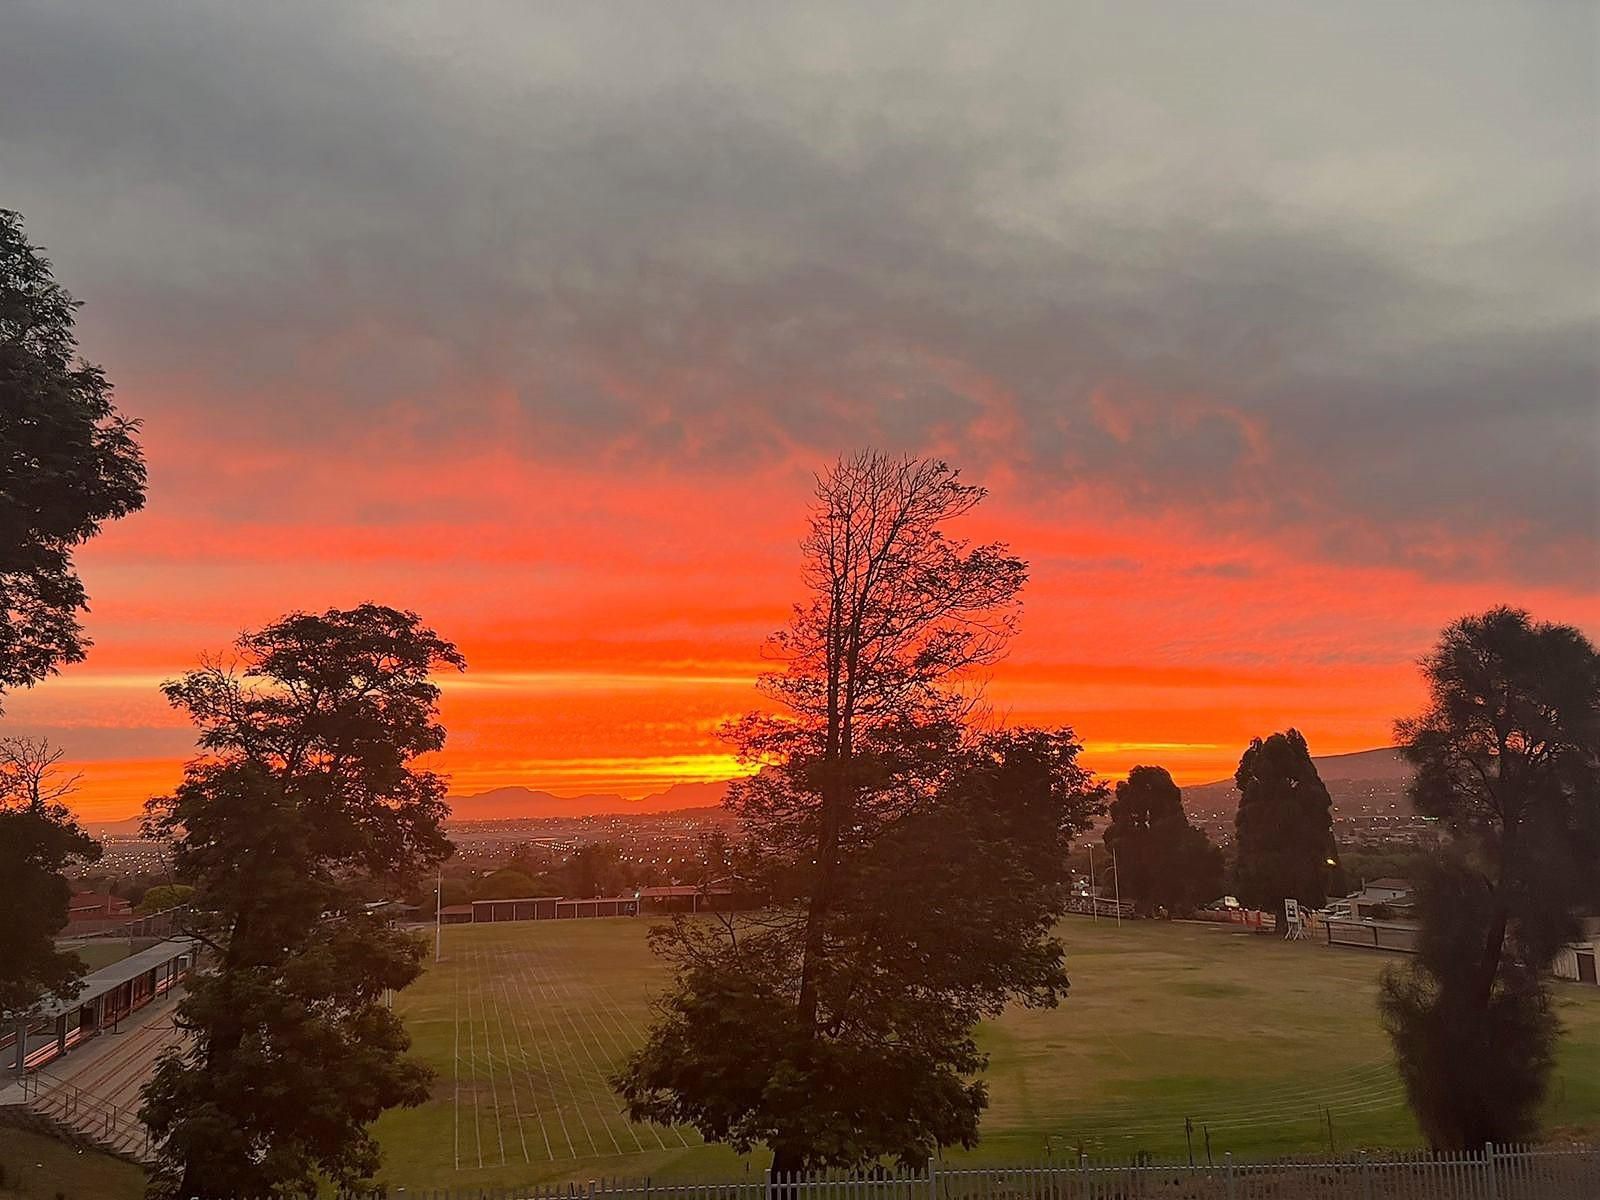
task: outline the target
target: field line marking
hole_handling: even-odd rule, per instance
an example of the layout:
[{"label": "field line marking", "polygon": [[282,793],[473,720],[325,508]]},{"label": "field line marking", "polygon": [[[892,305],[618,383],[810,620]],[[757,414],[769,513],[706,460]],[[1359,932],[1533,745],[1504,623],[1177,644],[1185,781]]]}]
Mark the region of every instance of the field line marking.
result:
[{"label": "field line marking", "polygon": [[[615,1007],[615,1003],[602,987],[596,986],[594,991],[599,1002],[588,1004],[588,1010],[595,1018],[595,1027],[604,1032],[612,1050],[618,1057],[618,1061],[624,1061],[631,1053],[625,1031],[617,1020],[615,1013],[607,1011],[607,1003]],[[660,1131],[662,1127],[653,1122],[641,1122],[629,1121],[630,1126],[642,1125],[655,1139],[661,1149],[668,1149]],[[677,1139],[683,1148],[689,1148],[689,1143],[677,1126],[668,1125],[663,1127]]]},{"label": "field line marking", "polygon": [[454,1169],[460,1171],[460,1094],[461,1072],[460,1047],[460,1003],[459,972],[452,967],[452,988],[454,1000],[454,1044],[453,1067],[454,1095]]},{"label": "field line marking", "polygon": [[[623,1058],[631,1052],[625,1044],[627,1034],[630,1029],[641,1045],[648,1033],[623,1011],[607,988],[597,983],[590,988],[603,1003],[588,1005],[593,1011],[598,1021],[608,1017],[613,1027],[623,1035],[622,1039],[613,1041],[613,1045],[622,1047]],[[705,1144],[703,1138],[692,1144],[678,1125],[668,1125],[664,1127],[675,1137],[683,1148],[691,1148],[693,1144]],[[659,1131],[661,1127],[652,1122],[630,1122],[630,1124],[643,1124],[654,1136],[663,1150],[667,1148]],[[567,990],[568,985],[558,981],[557,986]]]},{"label": "field line marking", "polygon": [[489,1025],[488,1012],[483,993],[483,970],[480,964],[483,956],[475,954],[474,964],[476,968],[474,982],[482,1022],[485,1052],[485,1062],[489,1077],[492,1103],[494,1111],[494,1125],[501,1156],[500,1165],[505,1165],[506,1158],[503,1131],[503,1120],[495,1074],[492,1047],[493,1043]]},{"label": "field line marking", "polygon": [[[483,1162],[479,1096],[475,1032],[471,1011],[472,989],[469,977],[467,991],[467,1026],[469,1045],[469,1055],[472,1073],[473,1121],[477,1150],[478,1168],[483,1168]],[[472,951],[475,958],[476,949]]]},{"label": "field line marking", "polygon": [[544,1142],[548,1160],[554,1161],[555,1157],[540,1107],[537,1101],[537,1087],[534,1082],[529,1058],[521,1035],[521,1024],[517,1017],[517,1009],[515,1003],[506,988],[503,978],[497,978],[496,982],[505,998],[507,1006],[511,1014],[511,1026],[518,1044],[518,1053],[522,1060],[524,1077],[528,1082],[530,1094],[530,1102]]},{"label": "field line marking", "polygon": [[526,1142],[517,1094],[514,1073],[511,1068],[510,1052],[506,1037],[504,1015],[499,996],[496,993],[495,984],[498,978],[497,974],[490,977],[489,984],[489,995],[494,1004],[495,1014],[505,1060],[507,1079],[511,1095],[512,1109],[518,1136],[524,1156],[525,1163],[531,1163]]},{"label": "field line marking", "polygon": [[[578,1032],[576,1022],[566,1010],[559,996],[553,995],[541,976],[534,981],[548,1000],[551,1012],[555,1015],[558,1026],[564,1016],[574,1031]],[[594,1105],[596,1115],[619,1156],[624,1153],[618,1140],[592,1088],[589,1093],[590,1102]],[[604,1087],[604,1071],[594,1059],[580,1033],[578,1039],[579,1046],[583,1048],[596,1072],[594,1080]],[[582,1078],[582,1069],[571,1043],[563,1032],[563,1046],[567,1049],[579,1071],[579,1077]],[[643,1150],[642,1143],[638,1143],[637,1150]]]},{"label": "field line marking", "polygon": [[[551,1056],[561,1073],[568,1098],[594,1154],[598,1157],[601,1152],[585,1117],[582,1104],[578,1100],[579,1093],[572,1082],[564,1060],[559,1051],[562,1044],[558,1036],[550,1039]],[[526,976],[519,968],[514,977],[530,1004],[530,1008],[540,1016],[540,1032],[548,1031],[549,1026],[544,1017],[544,1005],[541,999],[534,996]]]},{"label": "field line marking", "polygon": [[[562,1009],[578,1038],[578,1042],[594,1067],[599,1085],[605,1089],[605,1095],[611,1095],[607,1068],[602,1066],[589,1043],[591,1039],[599,1046],[598,1038],[594,1034],[585,998],[580,995],[573,998],[575,1002],[572,1006],[563,1005]],[[645,1148],[635,1129],[635,1123],[628,1120],[624,1114],[617,1112],[624,1128],[636,1143],[636,1151],[643,1152]],[[617,1142],[608,1118],[606,1125],[608,1134]],[[659,1148],[665,1149],[665,1144],[657,1137]],[[573,1016],[572,1007],[577,1009],[577,1017]],[[618,1153],[622,1153],[620,1143],[617,1143]],[[581,1028],[579,1024],[580,1016],[582,1021]]]},{"label": "field line marking", "polygon": [[[576,1149],[562,1112],[555,1080],[545,1060],[542,1045],[542,1039],[529,1023],[530,1040],[533,1044],[541,1073],[544,1077],[547,1091],[552,1103],[563,1136],[567,1143],[570,1157],[577,1158]],[[510,999],[512,985],[502,976],[502,985]]]}]

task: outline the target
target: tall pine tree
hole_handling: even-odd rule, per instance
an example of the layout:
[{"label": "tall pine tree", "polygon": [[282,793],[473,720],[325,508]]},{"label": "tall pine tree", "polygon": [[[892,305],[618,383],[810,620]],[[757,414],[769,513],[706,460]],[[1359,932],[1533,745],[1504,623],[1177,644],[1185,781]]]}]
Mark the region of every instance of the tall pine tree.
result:
[{"label": "tall pine tree", "polygon": [[1306,740],[1296,729],[1253,740],[1242,756],[1234,779],[1240,796],[1236,817],[1236,891],[1241,901],[1252,907],[1275,912],[1279,930],[1286,931],[1285,900],[1290,899],[1313,909],[1325,905],[1329,880],[1337,864],[1337,852],[1332,830],[1332,800],[1313,763]]},{"label": "tall pine tree", "polygon": [[1137,912],[1149,916],[1159,909],[1180,914],[1221,896],[1225,870],[1222,851],[1211,843],[1204,831],[1191,825],[1183,808],[1181,791],[1165,768],[1136,765],[1116,787],[1103,843],[1114,856],[1121,894],[1132,901]]},{"label": "tall pine tree", "polygon": [[1425,712],[1396,726],[1404,753],[1416,768],[1410,794],[1418,812],[1437,819],[1445,837],[1443,851],[1426,873],[1416,906],[1423,926],[1417,960],[1385,972],[1380,1004],[1413,1109],[1426,1136],[1437,1147],[1468,1148],[1535,1137],[1559,1030],[1544,978],[1556,954],[1576,935],[1578,914],[1600,910],[1600,653],[1575,627],[1533,622],[1524,611],[1501,607],[1451,624],[1424,663],[1431,698]]}]

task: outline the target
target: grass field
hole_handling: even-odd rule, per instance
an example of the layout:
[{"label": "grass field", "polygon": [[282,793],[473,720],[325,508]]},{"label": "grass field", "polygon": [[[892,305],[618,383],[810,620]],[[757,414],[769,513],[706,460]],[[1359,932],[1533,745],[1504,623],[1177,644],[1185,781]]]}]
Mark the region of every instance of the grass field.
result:
[{"label": "grass field", "polygon": [[0,1168],[4,1168],[0,1186],[0,1200],[53,1200],[60,1195],[67,1200],[142,1200],[145,1189],[145,1173],[137,1166],[113,1157],[78,1148],[38,1133],[0,1125]]},{"label": "grass field", "polygon": [[[1417,1144],[1417,1132],[1406,1110],[1374,1008],[1378,972],[1388,957],[1313,943],[1286,943],[1226,926],[1070,920],[1061,927],[1074,984],[1071,997],[1054,1011],[1011,1011],[981,1029],[991,1101],[977,1150],[950,1158],[1013,1161],[1084,1149],[1090,1153],[1183,1152],[1186,1118],[1192,1118],[1195,1152],[1203,1157],[1208,1131],[1213,1154],[1268,1155],[1338,1147]],[[702,1142],[693,1131],[636,1125],[624,1120],[604,1078],[641,1038],[662,973],[644,945],[647,920],[615,919],[445,927],[444,958],[397,1000],[421,1054],[439,1073],[432,1100],[422,1108],[389,1114],[379,1124],[389,1182],[412,1189],[629,1175],[725,1177],[764,1166]],[[1600,1129],[1600,990],[1556,985],[1566,1035],[1547,1118],[1554,1128]]]}]

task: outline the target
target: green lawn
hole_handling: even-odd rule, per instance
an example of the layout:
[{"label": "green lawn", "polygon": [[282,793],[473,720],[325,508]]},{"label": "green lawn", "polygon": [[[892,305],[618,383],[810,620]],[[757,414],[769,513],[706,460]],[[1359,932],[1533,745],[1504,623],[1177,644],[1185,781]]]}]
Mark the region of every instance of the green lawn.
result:
[{"label": "green lawn", "polygon": [[[1203,1157],[1208,1129],[1213,1154],[1269,1155],[1325,1149],[1331,1135],[1336,1147],[1417,1144],[1373,1006],[1383,955],[1310,943],[1289,944],[1232,927],[1070,919],[1061,927],[1074,985],[1071,998],[1054,1011],[1013,1011],[982,1029],[991,1100],[978,1150],[951,1159],[1014,1161],[1083,1149],[1091,1153],[1183,1152],[1186,1117],[1193,1119],[1195,1153]],[[650,996],[663,980],[643,941],[648,921],[617,919],[446,927],[444,959],[396,1002],[413,1032],[416,1051],[439,1072],[432,1100],[422,1108],[387,1115],[379,1124],[389,1182],[412,1189],[632,1175],[724,1177],[763,1166],[701,1142],[693,1132],[632,1125],[623,1119],[603,1078],[642,1036]],[[1548,1117],[1551,1128],[1600,1129],[1600,990],[1557,984],[1566,1035]]]},{"label": "green lawn", "polygon": [[60,948],[69,950],[79,958],[86,972],[96,970],[123,960],[132,954],[132,944],[129,938],[107,938],[103,939],[90,939],[62,944]]},{"label": "green lawn", "polygon": [[35,1132],[0,1125],[0,1168],[4,1168],[0,1188],[0,1200],[50,1200],[59,1195],[69,1200],[142,1200],[146,1178],[141,1168],[117,1158],[81,1149]]}]

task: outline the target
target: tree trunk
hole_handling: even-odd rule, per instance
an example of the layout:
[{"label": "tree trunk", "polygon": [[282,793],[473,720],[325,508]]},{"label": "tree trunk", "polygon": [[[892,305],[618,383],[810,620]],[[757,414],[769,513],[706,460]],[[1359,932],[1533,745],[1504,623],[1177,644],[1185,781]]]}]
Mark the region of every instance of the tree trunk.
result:
[{"label": "tree trunk", "polygon": [[825,931],[833,894],[841,826],[842,780],[834,779],[828,783],[829,795],[825,796],[818,847],[817,873],[808,907],[796,1012],[797,1021],[807,1045],[815,1039],[819,1004],[819,975],[826,952]]},{"label": "tree trunk", "polygon": [[1479,1012],[1487,1012],[1492,995],[1493,987],[1499,968],[1508,926],[1508,917],[1504,904],[1497,904],[1495,915],[1491,922],[1487,933],[1475,983],[1474,1002]]}]

